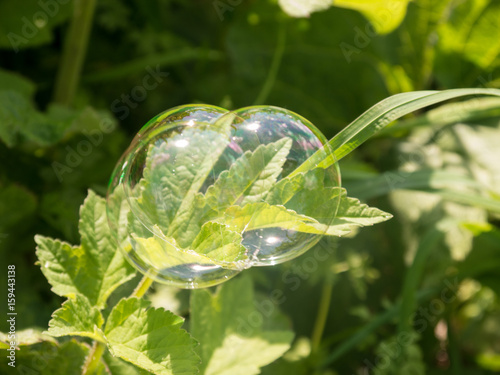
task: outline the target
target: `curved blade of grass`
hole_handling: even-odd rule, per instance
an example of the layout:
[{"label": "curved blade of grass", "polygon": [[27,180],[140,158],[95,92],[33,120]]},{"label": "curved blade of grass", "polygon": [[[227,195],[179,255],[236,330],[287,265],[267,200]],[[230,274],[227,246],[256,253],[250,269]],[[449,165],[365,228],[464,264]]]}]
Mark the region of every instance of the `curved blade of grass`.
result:
[{"label": "curved blade of grass", "polygon": [[461,123],[491,118],[496,116],[500,116],[500,99],[496,98],[482,98],[469,100],[457,103],[450,103],[431,110],[420,116],[406,120],[400,121],[381,130],[379,136],[388,136],[407,131],[418,127],[429,126],[442,126],[450,124]]},{"label": "curved blade of grass", "polygon": [[309,158],[294,171],[289,176],[318,167],[326,168],[341,159],[383,128],[397,119],[412,112],[441,102],[460,97],[472,95],[485,95],[500,96],[500,90],[496,89],[453,89],[444,91],[420,91],[397,94],[386,99],[378,103],[366,111],[329,141],[328,144],[333,150],[333,154],[325,157],[325,153],[319,150]]}]

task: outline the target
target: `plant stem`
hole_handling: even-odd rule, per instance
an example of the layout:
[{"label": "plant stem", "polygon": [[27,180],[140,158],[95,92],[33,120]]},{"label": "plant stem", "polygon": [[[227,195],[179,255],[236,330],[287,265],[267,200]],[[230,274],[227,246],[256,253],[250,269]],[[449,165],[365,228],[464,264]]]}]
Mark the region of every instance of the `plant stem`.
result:
[{"label": "plant stem", "polygon": [[96,0],[75,0],[74,4],[73,15],[65,41],[60,66],[57,75],[54,92],[54,102],[71,107],[73,103],[87,49],[88,41],[91,29]]},{"label": "plant stem", "polygon": [[100,362],[100,360],[107,346],[103,342],[94,341],[91,349],[87,357],[82,371],[82,375],[91,375],[95,373]]},{"label": "plant stem", "polygon": [[312,352],[315,352],[319,349],[324,329],[327,319],[331,301],[331,297],[334,283],[334,275],[330,273],[327,276],[324,282],[321,294],[321,298],[315,323],[312,336]]},{"label": "plant stem", "polygon": [[261,105],[265,103],[275,83],[284,52],[286,43],[286,27],[285,22],[282,22],[279,28],[278,33],[278,39],[269,71],[263,86],[256,99],[253,105]]},{"label": "plant stem", "polygon": [[130,297],[135,297],[140,298],[144,296],[144,295],[152,284],[153,280],[147,276],[145,274],[133,292]]}]

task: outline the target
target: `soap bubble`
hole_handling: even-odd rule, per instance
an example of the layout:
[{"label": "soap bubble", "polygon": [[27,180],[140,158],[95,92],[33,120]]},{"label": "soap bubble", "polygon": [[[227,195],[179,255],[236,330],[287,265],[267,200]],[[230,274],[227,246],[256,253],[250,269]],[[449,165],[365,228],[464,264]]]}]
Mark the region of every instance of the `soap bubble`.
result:
[{"label": "soap bubble", "polygon": [[[118,163],[113,173],[108,191],[107,206],[108,221],[118,244],[128,260],[142,272],[157,281],[185,288],[197,288],[215,285],[232,277],[245,268],[277,264],[297,257],[312,247],[328,230],[335,217],[340,199],[340,174],[332,152],[320,131],[304,118],[288,110],[267,106],[246,107],[232,112],[217,107],[202,105],[189,105],[174,108],[155,117],[140,130]],[[326,159],[331,161],[326,164],[317,163]]]}]

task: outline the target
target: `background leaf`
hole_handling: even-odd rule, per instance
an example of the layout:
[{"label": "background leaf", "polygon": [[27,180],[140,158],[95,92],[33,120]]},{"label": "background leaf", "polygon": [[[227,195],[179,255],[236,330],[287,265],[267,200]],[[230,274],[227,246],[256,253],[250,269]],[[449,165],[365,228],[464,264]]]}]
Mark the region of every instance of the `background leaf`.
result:
[{"label": "background leaf", "polygon": [[94,193],[90,191],[88,196],[81,209],[80,230],[83,244],[79,247],[73,247],[66,243],[39,236],[36,239],[38,245],[37,252],[42,271],[52,285],[54,292],[60,295],[74,298],[76,294],[81,294],[86,297],[92,305],[103,308],[109,295],[120,285],[131,279],[135,273],[112,242],[112,237],[107,224],[104,199],[99,197]]},{"label": "background leaf", "polygon": [[66,336],[82,336],[91,338],[100,341],[105,341],[100,331],[104,322],[104,320],[99,310],[92,306],[85,297],[77,294],[75,299],[70,299],[63,303],[62,307],[54,312],[52,320],[49,323],[49,327],[47,333],[55,337]]},{"label": "background leaf", "polygon": [[[294,334],[287,330],[274,330],[266,327],[266,320],[270,319],[272,315],[265,315],[256,309],[253,302],[253,290],[251,280],[245,277],[240,277],[227,284],[222,285],[214,295],[206,290],[198,290],[193,292],[191,298],[191,316],[190,329],[192,334],[200,343],[198,351],[202,360],[202,374],[259,374],[259,368],[268,364],[283,354],[289,347]],[[269,314],[275,313],[275,306],[268,300],[266,306],[270,306]]]},{"label": "background leaf", "polygon": [[139,367],[157,374],[194,374],[197,370],[198,358],[194,352],[195,342],[185,331],[180,328],[183,322],[182,318],[162,309],[148,308],[150,303],[136,298],[122,299],[112,310],[105,327],[105,333],[111,353]]}]

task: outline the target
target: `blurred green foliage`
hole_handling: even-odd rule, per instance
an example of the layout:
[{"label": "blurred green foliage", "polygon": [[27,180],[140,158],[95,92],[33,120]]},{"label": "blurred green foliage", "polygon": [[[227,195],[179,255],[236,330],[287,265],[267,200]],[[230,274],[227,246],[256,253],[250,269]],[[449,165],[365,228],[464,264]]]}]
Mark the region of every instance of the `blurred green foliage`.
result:
[{"label": "blurred green foliage", "polygon": [[[61,304],[36,265],[34,234],[39,233],[79,244],[78,210],[89,188],[104,196],[111,170],[135,133],[154,115],[176,105],[201,102],[233,109],[257,103],[285,107],[307,117],[330,138],[372,104],[390,95],[405,91],[470,87],[500,87],[500,2],[496,0],[422,0],[374,2],[344,1],[325,10],[311,13],[310,17],[294,18],[285,13],[287,1],[255,1],[97,0],[83,70],[74,72],[79,80],[75,98],[69,106],[53,100],[55,91],[64,93],[74,76],[55,79],[64,66],[65,41],[76,2],[59,0],[29,1],[1,0],[0,7],[0,249],[2,267],[16,264],[16,307],[19,314],[17,330],[33,327],[46,328],[52,312]],[[262,369],[264,374],[439,374],[490,374],[500,372],[500,168],[500,101],[475,98],[459,104],[454,103],[405,118],[340,163],[344,184],[350,194],[394,214],[393,220],[341,240],[324,239],[315,249],[292,262],[271,268],[249,270],[261,299],[280,292],[276,305],[289,317],[296,338],[292,349],[276,362]],[[82,361],[89,348],[72,340],[57,344],[44,338],[18,359],[38,356],[38,351],[51,353],[49,369],[74,345],[75,361]],[[156,305],[177,306],[177,313],[187,315],[187,291],[169,293],[159,285],[151,296]],[[309,340],[318,325],[318,311],[327,291],[332,296],[318,340]],[[118,360],[109,360],[113,374],[129,373]],[[6,301],[6,285],[0,295]],[[2,286],[7,272],[1,271]]]}]

